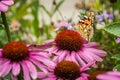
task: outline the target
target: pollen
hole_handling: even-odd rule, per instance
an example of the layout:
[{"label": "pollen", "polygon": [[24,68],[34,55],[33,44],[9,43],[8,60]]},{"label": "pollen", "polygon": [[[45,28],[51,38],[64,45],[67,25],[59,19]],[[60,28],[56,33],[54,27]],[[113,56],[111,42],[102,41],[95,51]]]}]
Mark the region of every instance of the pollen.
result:
[{"label": "pollen", "polygon": [[12,42],[8,44],[6,44],[3,48],[3,52],[2,50],[3,56],[3,57],[11,60],[12,61],[16,61],[17,62],[25,59],[29,56],[28,49],[25,44],[24,44],[20,42]]},{"label": "pollen", "polygon": [[63,31],[59,33],[58,34],[56,37],[55,42],[57,47],[58,47],[63,50],[73,51],[77,51],[81,49],[83,42],[83,40],[80,34],[77,32],[70,30],[66,30],[64,31]]},{"label": "pollen", "polygon": [[54,70],[54,74],[58,77],[62,78],[63,79],[67,79],[74,80],[79,77],[80,77],[80,67],[76,64],[74,62],[68,61],[63,61],[59,63],[58,63]]}]

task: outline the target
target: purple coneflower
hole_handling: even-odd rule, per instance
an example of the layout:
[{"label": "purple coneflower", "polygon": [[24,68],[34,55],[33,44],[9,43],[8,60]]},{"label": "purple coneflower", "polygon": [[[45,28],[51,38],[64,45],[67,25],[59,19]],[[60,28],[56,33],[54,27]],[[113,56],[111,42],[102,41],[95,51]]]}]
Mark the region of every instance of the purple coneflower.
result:
[{"label": "purple coneflower", "polygon": [[106,52],[102,50],[99,50],[98,47],[99,45],[97,43],[93,42],[88,43],[83,39],[79,33],[71,30],[67,30],[63,31],[59,33],[58,34],[53,42],[53,46],[48,48],[48,49],[45,50],[47,51],[51,54],[54,54],[55,55],[53,59],[53,61],[58,62],[62,61],[63,60],[67,60],[75,62],[76,64],[84,66],[85,65],[88,63],[92,62],[101,61],[104,59],[100,58],[106,55]]},{"label": "purple coneflower", "polygon": [[47,74],[47,72],[44,68],[43,64],[47,64],[45,63],[48,62],[50,63],[48,59],[47,52],[45,52],[41,50],[35,50],[34,48],[34,50],[24,44],[20,42],[12,42],[8,44],[7,44],[1,49],[0,50],[0,78],[3,77],[4,77],[10,73],[11,73],[12,79],[12,80],[16,80],[18,78],[16,77],[20,75],[18,74],[23,74],[23,76],[24,80],[31,80],[31,78],[34,79],[38,78],[37,77],[37,72],[36,67],[40,68],[39,69]]},{"label": "purple coneflower", "polygon": [[8,11],[8,6],[10,6],[14,4],[14,1],[12,0],[0,0],[0,12],[4,12]]},{"label": "purple coneflower", "polygon": [[[90,75],[84,73],[87,69],[88,71],[88,68],[94,63],[90,63],[83,67],[78,67],[80,66],[75,63],[71,61],[62,61],[58,63],[54,63],[53,65],[49,64],[47,65],[48,73],[48,74],[45,78],[44,76],[42,80],[88,80],[88,76]],[[45,74],[42,72],[38,72],[38,78],[39,78],[43,77],[41,76]]]},{"label": "purple coneflower", "polygon": [[55,31],[57,31],[62,28],[68,29],[72,29],[72,24],[73,23],[69,22],[62,21],[60,22],[56,25],[56,27]]},{"label": "purple coneflower", "polygon": [[120,80],[120,72],[114,71],[110,71],[108,72],[107,72],[103,74],[98,75],[97,78],[99,80]]}]

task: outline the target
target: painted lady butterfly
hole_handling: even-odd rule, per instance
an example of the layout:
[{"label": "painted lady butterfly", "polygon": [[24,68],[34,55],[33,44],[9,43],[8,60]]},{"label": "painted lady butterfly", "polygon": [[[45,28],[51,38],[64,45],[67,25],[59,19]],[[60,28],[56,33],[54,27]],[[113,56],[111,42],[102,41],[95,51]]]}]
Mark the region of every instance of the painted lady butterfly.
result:
[{"label": "painted lady butterfly", "polygon": [[81,36],[87,40],[88,41],[90,41],[91,37],[92,38],[94,31],[93,26],[94,18],[94,14],[92,12],[88,12],[90,13],[87,13],[86,17],[85,15],[84,18],[79,21],[77,25],[74,26],[74,29],[78,31],[81,35]]}]

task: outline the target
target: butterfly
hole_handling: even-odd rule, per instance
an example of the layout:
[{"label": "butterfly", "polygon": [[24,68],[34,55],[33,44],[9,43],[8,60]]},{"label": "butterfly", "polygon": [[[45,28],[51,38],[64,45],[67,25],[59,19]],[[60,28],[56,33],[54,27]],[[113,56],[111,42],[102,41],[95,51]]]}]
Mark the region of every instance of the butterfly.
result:
[{"label": "butterfly", "polygon": [[84,18],[80,20],[77,24],[77,25],[74,26],[75,30],[79,32],[83,38],[84,38],[88,41],[91,41],[89,40],[93,37],[94,29],[93,27],[94,17],[93,13],[89,12],[91,13],[87,13],[84,17]]}]

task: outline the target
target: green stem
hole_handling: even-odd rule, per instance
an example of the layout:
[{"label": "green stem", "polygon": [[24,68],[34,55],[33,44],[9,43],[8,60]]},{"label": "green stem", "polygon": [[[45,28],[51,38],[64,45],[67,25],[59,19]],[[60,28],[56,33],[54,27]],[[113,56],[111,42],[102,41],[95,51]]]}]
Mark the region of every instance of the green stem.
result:
[{"label": "green stem", "polygon": [[6,16],[4,12],[1,12],[1,15],[4,27],[5,27],[5,29],[8,39],[9,42],[11,42],[11,39],[9,27],[7,23]]},{"label": "green stem", "polygon": [[18,80],[24,80],[22,78],[22,74],[20,73],[17,77]]}]

